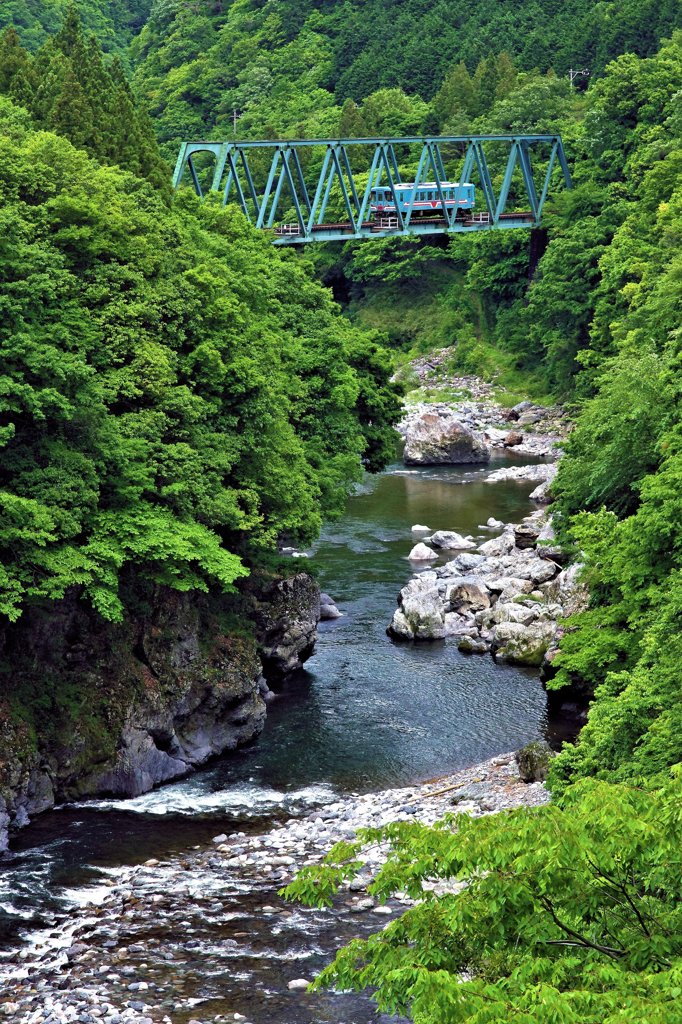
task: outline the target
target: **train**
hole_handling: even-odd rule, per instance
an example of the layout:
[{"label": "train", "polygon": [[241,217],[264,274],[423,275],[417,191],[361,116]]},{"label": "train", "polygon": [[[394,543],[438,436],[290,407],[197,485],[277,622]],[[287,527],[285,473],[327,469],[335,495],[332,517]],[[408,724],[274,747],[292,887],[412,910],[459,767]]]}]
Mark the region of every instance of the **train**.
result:
[{"label": "train", "polygon": [[[440,190],[436,182],[423,182],[417,188],[415,195],[415,183],[401,183],[394,186],[398,208],[402,214],[406,214],[412,202],[412,215],[423,216],[442,212],[444,203],[446,210],[473,210],[475,203],[475,189],[474,184],[444,181],[440,183]],[[396,206],[391,189],[387,186],[379,186],[372,189],[372,198],[370,202],[370,211],[375,216],[396,215]]]}]

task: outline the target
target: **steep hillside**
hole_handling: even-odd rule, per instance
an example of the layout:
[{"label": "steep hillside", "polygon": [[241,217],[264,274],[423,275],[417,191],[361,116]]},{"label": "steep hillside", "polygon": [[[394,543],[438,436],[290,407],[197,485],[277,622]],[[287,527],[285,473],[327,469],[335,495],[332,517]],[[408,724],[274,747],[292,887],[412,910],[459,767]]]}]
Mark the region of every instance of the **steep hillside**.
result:
[{"label": "steep hillside", "polygon": [[[0,833],[6,828],[5,804],[17,822],[85,781],[95,790],[142,790],[252,736],[262,727],[261,662],[275,659],[283,672],[310,652],[320,589],[306,576],[308,608],[299,614],[289,659],[286,638],[255,650],[259,602],[274,603],[270,639],[284,629],[292,600],[268,596],[282,561],[277,552],[281,543],[310,542],[324,520],[342,512],[346,496],[365,468],[380,469],[395,451],[392,427],[399,411],[390,360],[374,335],[343,320],[310,265],[275,249],[235,211],[203,206],[187,194],[174,198],[147,121],[137,109],[117,65],[108,64],[74,16],[31,58],[9,28],[1,40],[0,138],[7,158],[0,169]],[[185,758],[172,757],[156,741],[169,743],[174,729],[212,734],[196,759],[188,737]],[[149,720],[164,716],[166,741],[145,732]],[[118,761],[137,765],[124,784],[116,773]],[[156,639],[164,632],[175,654]]]},{"label": "steep hillside", "polygon": [[107,2],[100,0],[3,0],[0,10],[0,28],[12,25],[20,32],[24,44],[33,50],[41,45],[50,37],[58,32],[69,10],[77,12],[86,30],[95,33],[104,51],[124,54],[129,44],[145,23],[152,5],[152,0],[114,0]]},{"label": "steep hillside", "polygon": [[[499,91],[500,75],[484,62],[505,51],[520,71],[554,72],[563,77],[570,67],[587,67],[597,76],[609,60],[630,49],[645,56],[656,51],[660,38],[681,23],[680,9],[674,0],[596,4],[588,0],[549,3],[483,0],[457,8],[440,0],[376,0],[348,3],[239,0],[233,3],[191,5],[167,1],[155,4],[145,28],[134,44],[136,88],[156,120],[162,144],[175,144],[180,137],[231,134],[235,110],[240,119],[238,134],[271,137],[273,133],[314,136],[338,133],[343,104],[350,99],[358,103],[376,96],[364,118],[369,131],[394,132],[440,127],[452,118],[452,104],[427,106],[460,61],[472,76],[478,67],[474,114],[488,108]],[[454,104],[467,114],[467,85],[460,82]],[[345,130],[354,126],[347,109]]]}]

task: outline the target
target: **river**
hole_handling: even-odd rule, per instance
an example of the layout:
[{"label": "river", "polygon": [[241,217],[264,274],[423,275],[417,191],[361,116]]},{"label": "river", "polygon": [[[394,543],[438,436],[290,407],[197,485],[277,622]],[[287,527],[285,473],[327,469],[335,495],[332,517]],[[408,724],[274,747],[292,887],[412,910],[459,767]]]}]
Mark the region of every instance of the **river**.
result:
[{"label": "river", "polygon": [[[318,646],[306,669],[290,679],[270,709],[265,730],[255,743],[187,779],[130,801],[99,801],[49,812],[14,837],[10,852],[0,860],[0,939],[8,950],[58,921],[71,905],[80,904],[125,866],[155,858],[168,860],[222,832],[264,830],[274,820],[293,815],[340,794],[406,785],[455,770],[555,732],[548,721],[545,694],[535,671],[495,664],[490,657],[460,655],[453,641],[419,645],[396,644],[385,635],[400,590],[413,570],[406,557],[412,542],[411,525],[420,523],[485,539],[491,535],[479,527],[489,516],[515,522],[529,511],[531,484],[484,482],[490,467],[451,467],[411,470],[395,466],[359,487],[342,520],[325,529],[312,555],[322,586],[336,599],[344,617],[320,626]],[[255,1022],[338,1022],[339,1004],[326,998],[297,995],[298,1009],[293,1011],[290,992],[278,999],[292,959],[300,958],[307,976],[329,958],[329,949],[365,926],[298,912],[290,915],[286,929],[274,929],[262,918],[249,917],[255,893],[245,890],[225,894],[231,909],[225,921],[192,922],[196,954],[183,961],[186,972],[172,1019],[180,1023],[192,1019],[193,1000],[208,1000],[217,1013],[234,1007]],[[216,948],[230,933],[229,921],[238,919],[243,930],[245,915],[254,941],[239,962],[222,960]],[[345,997],[349,1023],[375,1020],[363,997]],[[511,462],[511,456],[498,455],[495,467]],[[205,969],[213,955],[216,970]]]}]

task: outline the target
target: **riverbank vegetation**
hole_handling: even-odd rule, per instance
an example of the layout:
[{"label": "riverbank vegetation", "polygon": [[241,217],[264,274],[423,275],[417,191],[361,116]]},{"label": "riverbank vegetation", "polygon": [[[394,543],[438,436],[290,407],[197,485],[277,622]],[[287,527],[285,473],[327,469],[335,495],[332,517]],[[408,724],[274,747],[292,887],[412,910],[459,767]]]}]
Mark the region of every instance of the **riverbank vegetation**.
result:
[{"label": "riverbank vegetation", "polygon": [[[54,600],[78,586],[105,617],[122,615],[118,579],[128,569],[181,590],[231,587],[251,560],[283,538],[309,540],[324,517],[337,513],[363,465],[379,469],[390,455],[397,400],[388,380],[394,358],[451,344],[454,370],[503,372],[573,404],[577,418],[555,486],[555,518],[563,544],[585,564],[592,606],[569,623],[551,686],[586,681],[596,694],[586,728],[552,765],[553,806],[433,830],[400,824],[383,832],[395,851],[373,891],[419,890],[428,876],[471,878],[463,892],[433,896],[367,943],[353,943],[324,977],[343,986],[374,987],[381,1007],[406,1011],[423,1024],[494,1021],[669,1024],[682,991],[680,828],[682,741],[682,567],[680,327],[682,304],[682,24],[676,2],[473,3],[456,25],[449,6],[436,2],[187,3],[164,0],[151,6],[78,4],[86,23],[125,63],[105,59],[70,14],[60,30],[16,1],[1,16],[18,24],[0,42],[0,126],[6,158],[0,168],[3,384],[0,398],[1,614],[16,619],[26,602]],[[170,194],[166,169],[182,138],[232,134],[235,116],[240,136],[311,136],[455,132],[562,132],[576,186],[547,207],[547,248],[533,267],[525,232],[422,242],[375,241],[299,254],[277,251],[233,210]],[[290,892],[302,899],[326,898],[355,860],[352,846],[336,850],[325,873],[306,872]],[[567,69],[584,65],[592,75],[571,87]],[[145,24],[124,53],[131,25]],[[343,316],[318,278],[334,288]]]}]

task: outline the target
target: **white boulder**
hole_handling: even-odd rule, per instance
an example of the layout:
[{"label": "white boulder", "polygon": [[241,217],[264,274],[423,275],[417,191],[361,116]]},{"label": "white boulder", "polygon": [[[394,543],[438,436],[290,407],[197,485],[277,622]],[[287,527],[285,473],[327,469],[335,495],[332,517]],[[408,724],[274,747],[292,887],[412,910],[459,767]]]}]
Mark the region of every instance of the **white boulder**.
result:
[{"label": "white boulder", "polygon": [[427,410],[407,424],[404,454],[404,462],[408,465],[460,464],[487,463],[490,457],[490,452],[486,444],[475,435],[473,431],[450,412],[443,410],[439,412]]},{"label": "white boulder", "polygon": [[427,541],[436,548],[452,550],[471,550],[477,547],[476,542],[470,538],[466,538],[454,531],[449,531],[441,530],[434,533]]},{"label": "white boulder", "polygon": [[436,574],[428,572],[415,577],[402,589],[399,598],[399,607],[394,614],[389,631],[392,635],[406,639],[442,639],[445,635],[445,608],[439,593]]},{"label": "white boulder", "polygon": [[435,552],[425,544],[420,542],[412,548],[408,556],[410,561],[430,561],[438,558],[437,552]]}]

